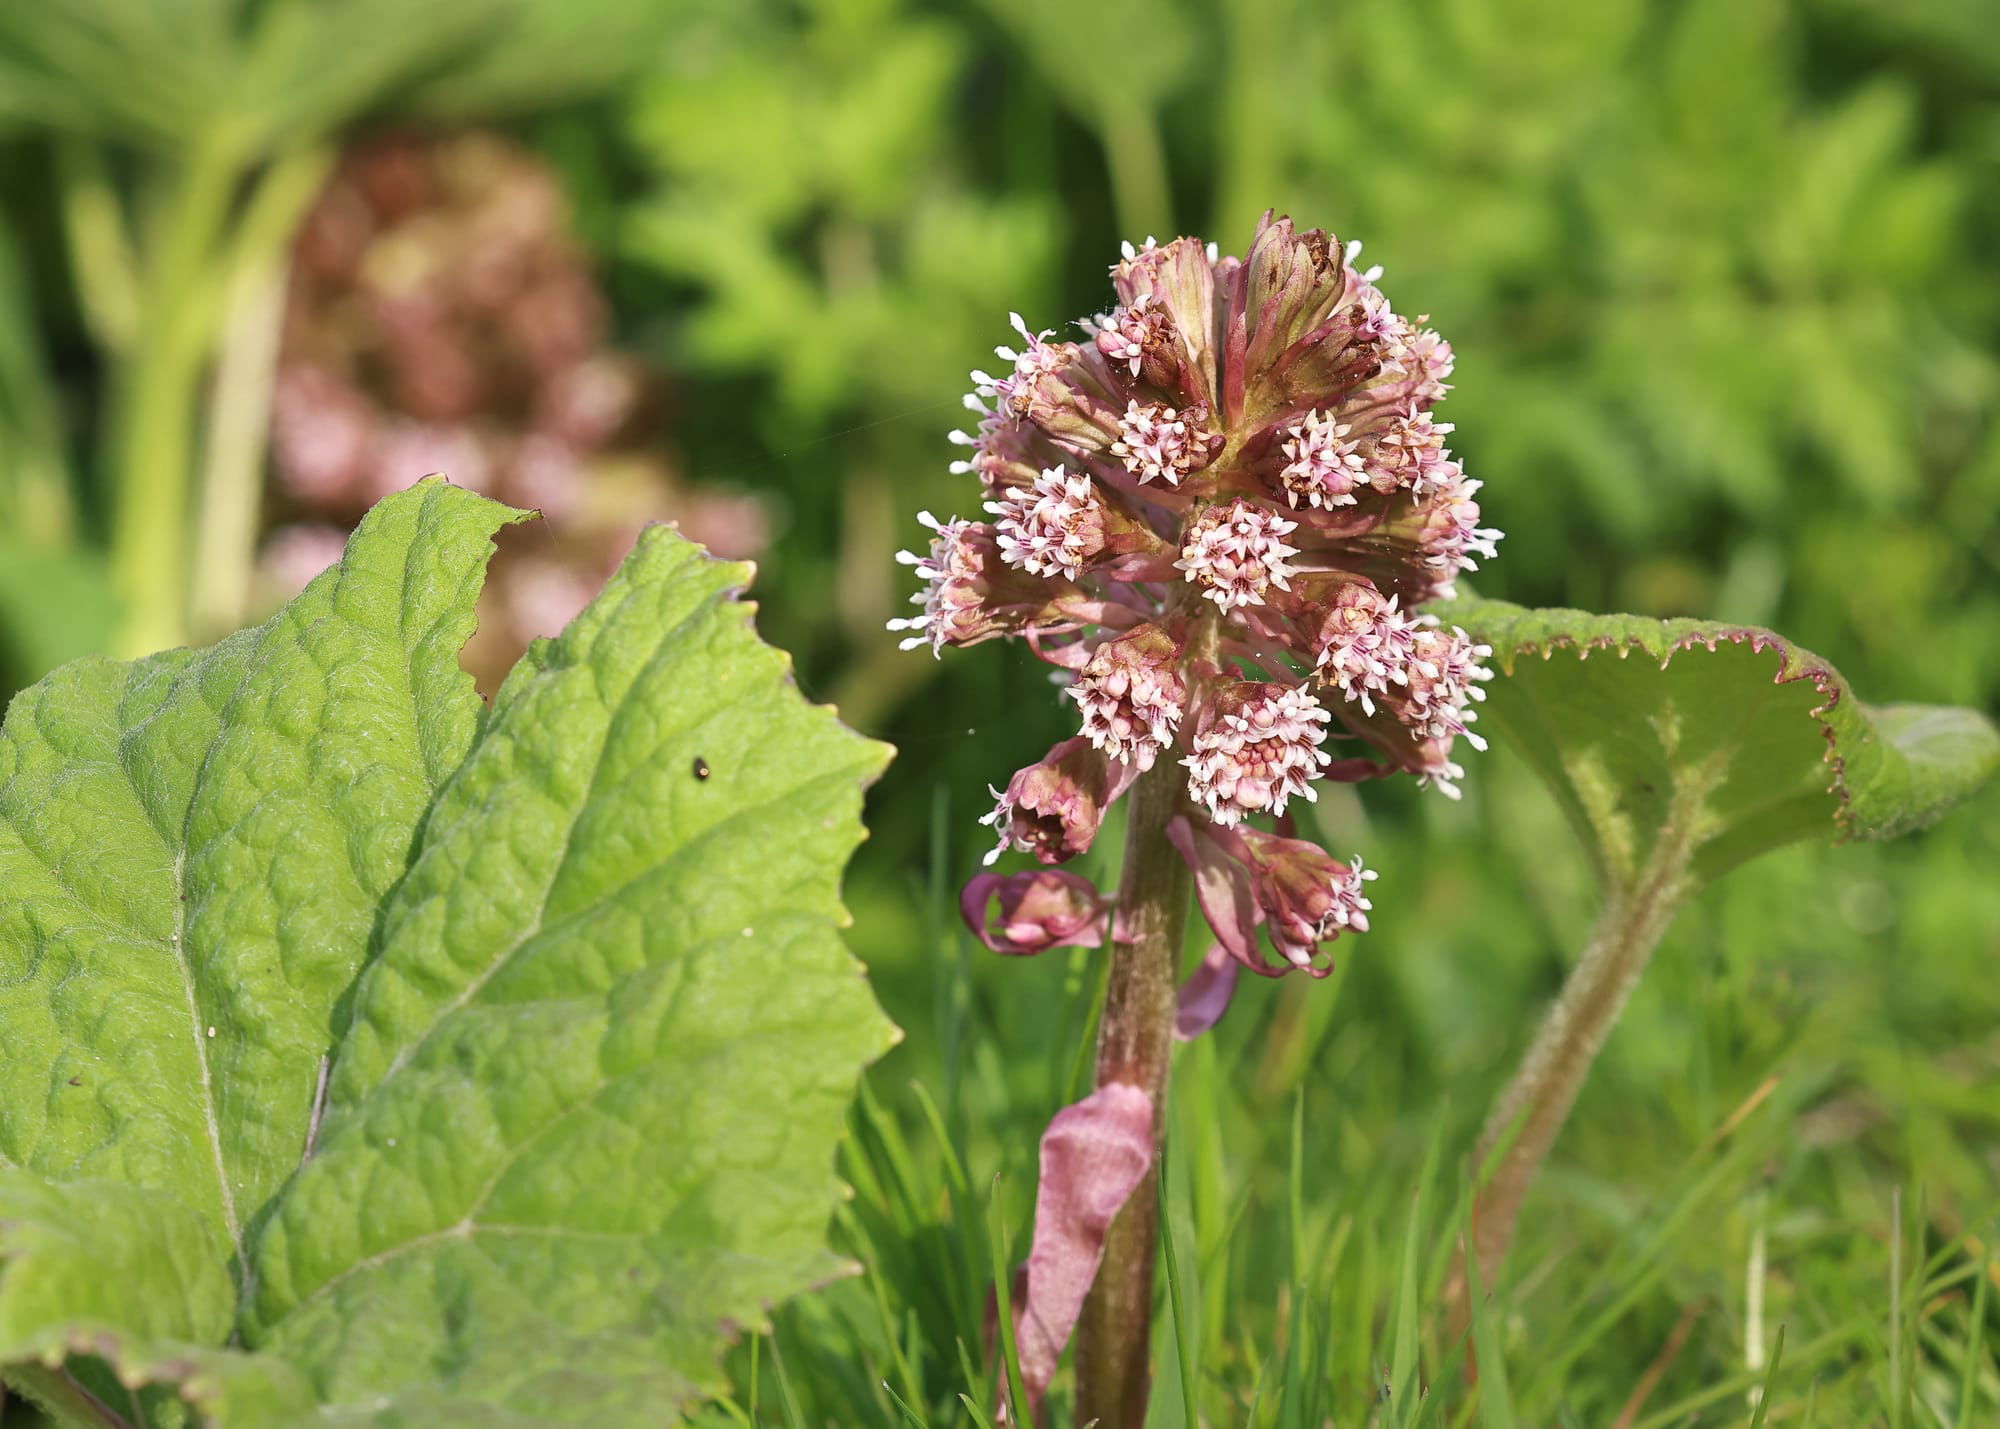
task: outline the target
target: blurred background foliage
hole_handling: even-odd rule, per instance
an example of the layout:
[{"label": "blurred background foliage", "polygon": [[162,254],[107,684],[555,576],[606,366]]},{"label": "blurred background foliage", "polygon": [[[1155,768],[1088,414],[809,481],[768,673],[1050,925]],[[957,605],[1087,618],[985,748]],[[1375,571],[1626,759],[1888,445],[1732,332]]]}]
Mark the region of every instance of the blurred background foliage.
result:
[{"label": "blurred background foliage", "polygon": [[[731,1362],[739,1384],[761,1373],[768,1422],[889,1422],[885,1376],[929,1423],[959,1422],[958,1390],[976,1382],[987,1188],[1024,1234],[1038,1131],[1075,1084],[1093,984],[1088,956],[996,967],[955,938],[948,895],[979,852],[985,789],[1069,730],[1043,670],[1019,651],[899,656],[881,623],[901,610],[916,509],[973,515],[970,482],[946,474],[967,369],[988,362],[1011,309],[1053,328],[1103,308],[1117,240],[1193,230],[1238,249],[1267,205],[1364,241],[1399,309],[1430,314],[1458,351],[1452,438],[1507,539],[1479,589],[1517,601],[1766,622],[1827,656],[1873,697],[2000,704],[2000,26],[1985,0],[579,0],[74,0],[0,8],[0,691],[77,654],[212,637],[309,576],[365,488],[439,469],[550,513],[502,557],[481,678],[577,605],[639,519],[673,517],[734,554],[759,554],[763,629],[797,656],[801,685],[904,752],[871,804],[872,839],[851,880],[855,944],[909,1040],[878,1069],[847,1170],[861,1191],[840,1232],[874,1272],[783,1314],[773,1360]],[[2000,1181],[2000,799],[1992,794],[1901,846],[1792,849],[1721,882],[1680,918],[1559,1143],[1499,1296],[1516,1400],[1531,1423],[1741,1422],[1780,1323],[1789,1335],[1770,1422],[2000,1423],[1996,1317],[1972,1311]],[[1500,750],[1479,762],[1462,807],[1389,787],[1321,802],[1323,832],[1383,868],[1376,922],[1332,985],[1251,987],[1218,1034],[1184,1055],[1171,1186],[1208,1423],[1406,1422],[1379,1394],[1398,1310],[1441,1275],[1463,1157],[1593,911],[1582,857],[1527,772]],[[347,484],[311,481],[312,458],[344,440]],[[1425,1363],[1449,1403],[1451,1348],[1427,1340]]]}]

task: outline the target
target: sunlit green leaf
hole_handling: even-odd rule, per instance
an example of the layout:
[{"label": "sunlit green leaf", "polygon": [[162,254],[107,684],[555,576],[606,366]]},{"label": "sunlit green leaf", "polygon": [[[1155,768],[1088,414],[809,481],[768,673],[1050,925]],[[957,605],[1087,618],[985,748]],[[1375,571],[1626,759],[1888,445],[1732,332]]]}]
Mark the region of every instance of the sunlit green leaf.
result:
[{"label": "sunlit green leaf", "polygon": [[247,1338],[305,1365],[335,1406],[390,1402],[408,1422],[429,1423],[476,1404],[478,1422],[660,1424],[696,1389],[714,1386],[726,1326],[760,1324],[764,1306],[842,1270],[821,1246],[835,1192],[832,1152],[859,1066],[887,1047],[889,1031],[837,935],[839,869],[857,836],[860,792],[884,754],[796,696],[783,657],[757,641],[732,593],[748,576],[656,527],[595,605],[557,643],[537,649],[502,690],[477,748],[439,797],[408,877],[384,908],[381,956],[359,984],[354,1022],[337,1053],[322,1148],[282,1202],[254,1256],[259,1281]]},{"label": "sunlit green leaf", "polygon": [[1692,877],[1704,881],[1769,848],[1817,836],[1888,838],[1930,823],[1979,787],[2000,765],[2000,733],[1976,711],[1948,707],[1863,704],[1829,662],[1759,627],[1520,607],[1466,597],[1437,611],[1493,647],[1499,678],[1489,685],[1483,728],[1514,743],[1549,782],[1613,885],[1629,884],[1665,834],[1686,839]]},{"label": "sunlit green leaf", "polygon": [[303,1379],[275,1359],[216,1349],[229,1335],[235,1312],[235,1287],[200,1216],[168,1193],[112,1182],[51,1182],[19,1170],[0,1171],[0,1363],[17,1366],[5,1375],[61,1419],[65,1401],[80,1392],[92,1395],[135,1424],[165,1418],[177,1397],[214,1416],[276,1422],[305,1413],[310,1404]]},{"label": "sunlit green leaf", "polygon": [[859,833],[860,794],[887,754],[797,695],[785,657],[758,641],[737,595],[749,574],[656,527],[563,638],[532,649],[485,714],[457,662],[494,530],[520,514],[432,480],[377,507],[341,561],[270,621],[206,651],[67,665],[15,701],[0,736],[0,1271],[0,1367],[62,1416],[66,1394],[129,1397],[133,1423],[179,1424],[187,1400],[220,1424],[293,1424],[302,1394],[357,1422],[662,1424],[719,1380],[720,1350],[771,1305],[846,1268],[825,1250],[834,1146],[858,1072],[894,1035],[840,940],[839,873]]}]

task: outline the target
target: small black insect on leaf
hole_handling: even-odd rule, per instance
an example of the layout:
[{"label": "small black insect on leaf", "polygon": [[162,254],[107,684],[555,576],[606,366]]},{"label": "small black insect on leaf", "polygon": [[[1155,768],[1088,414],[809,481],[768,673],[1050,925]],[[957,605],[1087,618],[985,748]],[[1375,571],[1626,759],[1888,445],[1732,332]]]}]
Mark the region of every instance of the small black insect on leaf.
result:
[{"label": "small black insect on leaf", "polygon": [[692,764],[692,773],[697,780],[707,780],[710,776],[711,770],[704,758],[696,756]]}]

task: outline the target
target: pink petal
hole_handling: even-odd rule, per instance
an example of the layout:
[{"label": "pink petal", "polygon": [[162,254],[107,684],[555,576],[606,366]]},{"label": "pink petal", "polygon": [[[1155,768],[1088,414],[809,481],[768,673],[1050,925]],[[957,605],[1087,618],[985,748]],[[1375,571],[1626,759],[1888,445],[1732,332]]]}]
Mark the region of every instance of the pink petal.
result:
[{"label": "pink petal", "polygon": [[[1011,875],[980,873],[968,881],[961,892],[961,917],[982,945],[1005,956],[1033,955],[1057,946],[1100,947],[1109,920],[1106,900],[1083,877],[1057,870],[1040,870]],[[989,922],[988,905],[998,898],[997,927]]]},{"label": "pink petal", "polygon": [[1154,1156],[1152,1099],[1142,1088],[1112,1082],[1054,1116],[1042,1139],[1034,1237],[1027,1270],[1027,1288],[1018,1319],[1017,1348],[1024,1384],[1033,1405],[1039,1406],[1095,1277],[1111,1220],[1145,1178]]},{"label": "pink petal", "polygon": [[1174,1034],[1177,1041],[1190,1041],[1209,1030],[1227,1010],[1234,992],[1240,965],[1219,941],[1210,950],[1203,961],[1187,979],[1179,990]]},{"label": "pink petal", "polygon": [[1207,824],[1198,830],[1186,816],[1178,816],[1170,823],[1167,834],[1193,873],[1197,897],[1204,914],[1221,945],[1241,964],[1261,972],[1264,961],[1259,950],[1256,929],[1263,916],[1255,901],[1249,871],[1239,859],[1230,856],[1226,843],[1228,832]]}]

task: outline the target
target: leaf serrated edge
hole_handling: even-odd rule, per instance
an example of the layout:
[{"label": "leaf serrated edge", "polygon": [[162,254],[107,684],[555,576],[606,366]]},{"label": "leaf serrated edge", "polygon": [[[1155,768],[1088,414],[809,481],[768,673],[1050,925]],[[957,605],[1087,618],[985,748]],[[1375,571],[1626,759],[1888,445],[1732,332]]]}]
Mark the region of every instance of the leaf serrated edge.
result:
[{"label": "leaf serrated edge", "polygon": [[[37,1368],[60,1373],[73,1356],[92,1356],[104,1361],[122,1388],[132,1393],[150,1386],[171,1387],[178,1399],[207,1417],[222,1409],[227,1388],[216,1375],[212,1357],[242,1353],[224,1348],[142,1340],[95,1322],[74,1321],[48,1327],[18,1345],[7,1368]],[[264,1359],[253,1363],[287,1373],[291,1367],[282,1360]],[[140,1345],[157,1345],[156,1353],[142,1353]]]},{"label": "leaf serrated edge", "polygon": [[[1546,663],[1557,649],[1573,649],[1581,660],[1594,650],[1615,650],[1621,660],[1637,648],[1658,659],[1664,671],[1675,655],[1698,646],[1714,653],[1722,641],[1748,646],[1754,655],[1775,649],[1780,656],[1773,685],[1810,680],[1822,702],[1806,713],[1817,724],[1826,747],[1821,760],[1831,767],[1827,792],[1836,802],[1833,819],[1839,841],[1880,836],[1902,831],[1894,826],[1880,831],[1855,828],[1852,791],[1835,712],[1845,702],[1864,711],[1855,717],[1866,721],[1865,707],[1853,697],[1851,687],[1829,661],[1768,628],[1683,619],[1663,620],[1634,616],[1606,616],[1562,608],[1527,608],[1472,596],[1435,608],[1444,619],[1468,629],[1479,640],[1493,646],[1503,672],[1511,675],[1515,661],[1522,653],[1539,654]],[[1595,629],[1596,633],[1580,636],[1563,631],[1509,638],[1512,626],[1557,621]]]}]

